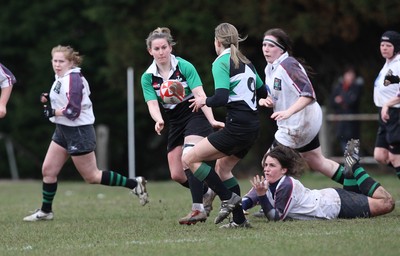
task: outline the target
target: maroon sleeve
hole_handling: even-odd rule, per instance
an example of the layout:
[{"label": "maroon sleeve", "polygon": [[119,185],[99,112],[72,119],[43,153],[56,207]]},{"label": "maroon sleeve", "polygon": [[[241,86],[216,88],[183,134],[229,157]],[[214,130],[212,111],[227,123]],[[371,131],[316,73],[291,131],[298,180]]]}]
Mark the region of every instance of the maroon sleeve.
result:
[{"label": "maroon sleeve", "polygon": [[71,73],[70,75],[69,88],[69,92],[67,96],[68,98],[68,103],[64,110],[62,112],[64,116],[71,120],[75,120],[80,115],[83,90],[83,82],[80,73]]}]

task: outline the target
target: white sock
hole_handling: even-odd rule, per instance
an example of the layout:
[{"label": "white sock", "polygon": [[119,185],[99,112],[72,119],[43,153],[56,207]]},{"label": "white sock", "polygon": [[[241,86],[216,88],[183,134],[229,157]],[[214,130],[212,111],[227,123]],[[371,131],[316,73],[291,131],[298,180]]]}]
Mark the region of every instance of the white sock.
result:
[{"label": "white sock", "polygon": [[197,210],[203,212],[205,211],[204,206],[202,203],[193,203],[192,205],[192,209],[193,211]]}]

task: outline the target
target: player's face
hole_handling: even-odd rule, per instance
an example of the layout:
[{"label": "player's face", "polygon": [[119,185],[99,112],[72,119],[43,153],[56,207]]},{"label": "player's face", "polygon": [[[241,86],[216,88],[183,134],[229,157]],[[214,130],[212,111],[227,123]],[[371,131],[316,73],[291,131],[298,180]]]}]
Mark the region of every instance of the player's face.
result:
[{"label": "player's face", "polygon": [[149,54],[153,56],[154,59],[158,65],[163,65],[170,64],[170,56],[172,51],[172,47],[171,47],[166,39],[162,38],[158,38],[158,39],[153,40],[151,44],[151,48],[148,49]]},{"label": "player's face", "polygon": [[52,66],[54,71],[57,76],[63,76],[66,72],[72,68],[73,64],[72,62],[66,59],[64,53],[62,52],[55,52],[52,57]]},{"label": "player's face", "polygon": [[[273,43],[268,41],[263,40],[262,48],[263,54],[265,58],[268,63],[272,63],[277,59],[283,54],[283,50],[277,46]],[[267,39],[277,42],[277,40],[274,36],[268,35],[267,35],[263,38],[266,39]]]},{"label": "player's face", "polygon": [[381,54],[383,58],[387,59],[391,59],[393,56],[394,51],[394,47],[391,43],[387,42],[381,42],[380,47]]},{"label": "player's face", "polygon": [[269,156],[267,156],[264,167],[264,174],[266,179],[269,183],[273,183],[277,181],[283,176],[284,176],[287,170],[281,166],[280,162],[275,158],[273,158]]}]

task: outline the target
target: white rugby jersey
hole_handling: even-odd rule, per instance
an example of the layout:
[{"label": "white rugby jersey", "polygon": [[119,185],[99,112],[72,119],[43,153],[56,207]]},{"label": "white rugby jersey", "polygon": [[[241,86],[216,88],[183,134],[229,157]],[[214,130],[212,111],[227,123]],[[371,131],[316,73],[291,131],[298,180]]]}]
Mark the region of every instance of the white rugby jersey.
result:
[{"label": "white rugby jersey", "polygon": [[287,110],[291,106],[302,96],[311,97],[314,101],[301,110],[294,114],[288,119],[277,121],[278,130],[275,134],[275,139],[280,143],[294,149],[302,147],[306,145],[312,141],[318,133],[322,124],[322,111],[320,106],[317,102],[315,92],[303,66],[294,58],[289,56],[286,52],[272,64],[268,63],[265,69],[265,82],[273,100],[274,104],[273,108],[274,112]]},{"label": "white rugby jersey", "polygon": [[10,70],[8,70],[5,66],[0,63],[0,88],[3,88],[11,86],[16,83],[16,79],[14,75],[12,74]]},{"label": "white rugby jersey", "polygon": [[[373,96],[374,102],[377,107],[381,107],[388,101],[392,98],[396,96],[400,97],[400,84],[391,84],[387,86],[384,86],[384,78],[389,70],[390,69],[394,75],[400,76],[400,54],[398,54],[391,60],[387,60],[380,72],[375,80],[374,87],[374,91]],[[398,105],[391,106],[396,108],[400,108],[400,104],[396,104]]]},{"label": "white rugby jersey", "polygon": [[51,88],[50,93],[51,105],[53,109],[62,109],[63,115],[49,118],[51,122],[73,127],[78,126],[93,124],[95,120],[91,101],[89,97],[91,92],[87,81],[80,72],[80,68],[73,68],[61,77],[55,76],[55,80]]},{"label": "white rugby jersey", "polygon": [[272,210],[275,221],[289,219],[305,220],[318,219],[336,219],[339,215],[341,205],[341,201],[339,196],[335,189],[331,188],[319,189],[321,190],[307,188],[298,180],[290,176],[285,175],[281,178],[276,186],[274,197],[272,194],[271,189],[268,189],[266,196],[270,205],[269,207],[265,204],[265,200],[260,199],[260,203],[266,214]]}]

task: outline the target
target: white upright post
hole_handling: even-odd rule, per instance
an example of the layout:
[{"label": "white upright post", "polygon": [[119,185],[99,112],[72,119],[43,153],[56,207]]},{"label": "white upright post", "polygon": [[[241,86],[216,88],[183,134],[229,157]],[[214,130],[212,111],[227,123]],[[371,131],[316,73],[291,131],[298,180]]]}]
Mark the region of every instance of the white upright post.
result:
[{"label": "white upright post", "polygon": [[132,67],[127,68],[127,89],[128,97],[127,95],[128,105],[128,147],[129,169],[129,178],[133,178],[136,177],[135,168],[135,143],[134,120],[134,71]]}]

